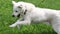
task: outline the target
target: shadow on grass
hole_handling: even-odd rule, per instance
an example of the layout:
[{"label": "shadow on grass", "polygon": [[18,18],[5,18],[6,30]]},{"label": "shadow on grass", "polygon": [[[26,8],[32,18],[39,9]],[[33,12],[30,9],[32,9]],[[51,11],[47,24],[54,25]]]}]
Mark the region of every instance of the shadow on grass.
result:
[{"label": "shadow on grass", "polygon": [[33,24],[31,25],[26,26],[28,25],[25,26],[21,26],[21,29],[16,28],[18,27],[14,28],[8,28],[10,27],[3,28],[1,29],[0,34],[58,34],[55,32],[54,31],[51,26],[49,26],[42,24]]},{"label": "shadow on grass", "polygon": [[21,34],[58,34],[51,28],[53,27],[42,24],[36,24],[34,25],[35,24],[28,26],[22,26],[21,30],[19,30],[18,34],[20,33]]}]

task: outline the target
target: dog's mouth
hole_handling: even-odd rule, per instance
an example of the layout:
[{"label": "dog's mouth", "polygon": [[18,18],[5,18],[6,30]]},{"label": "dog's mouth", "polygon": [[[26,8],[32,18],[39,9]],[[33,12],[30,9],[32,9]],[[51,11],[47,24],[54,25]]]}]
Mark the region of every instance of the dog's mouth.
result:
[{"label": "dog's mouth", "polygon": [[17,17],[20,17],[20,14],[18,14]]}]

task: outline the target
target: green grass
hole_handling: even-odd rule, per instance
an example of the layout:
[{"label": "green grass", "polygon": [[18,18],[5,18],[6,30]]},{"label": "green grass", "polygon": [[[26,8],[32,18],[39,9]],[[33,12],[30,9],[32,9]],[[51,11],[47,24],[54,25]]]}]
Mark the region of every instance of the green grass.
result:
[{"label": "green grass", "polygon": [[[9,25],[10,25],[15,22],[16,22],[17,18],[13,18],[12,15],[13,10],[11,9],[13,9],[12,6],[13,8],[12,1],[13,0],[0,0],[0,34],[56,34],[52,28],[51,26],[48,26],[44,24],[34,24],[26,26],[22,26],[20,30],[19,31],[17,27],[15,28],[10,28]],[[18,2],[19,1],[23,1],[32,3],[39,7],[44,8],[48,8],[55,9],[59,10],[60,8],[60,0],[15,0]]]}]

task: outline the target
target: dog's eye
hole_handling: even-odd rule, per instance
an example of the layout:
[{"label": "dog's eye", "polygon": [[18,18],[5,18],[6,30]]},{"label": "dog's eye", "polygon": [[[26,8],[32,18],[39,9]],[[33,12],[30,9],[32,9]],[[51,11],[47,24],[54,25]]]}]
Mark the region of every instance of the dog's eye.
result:
[{"label": "dog's eye", "polygon": [[17,10],[16,12],[18,12]]}]

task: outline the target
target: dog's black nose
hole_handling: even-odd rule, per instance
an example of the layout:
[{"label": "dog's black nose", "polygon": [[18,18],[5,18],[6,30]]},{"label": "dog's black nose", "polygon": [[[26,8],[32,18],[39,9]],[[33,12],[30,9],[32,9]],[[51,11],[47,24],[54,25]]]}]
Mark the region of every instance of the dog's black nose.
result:
[{"label": "dog's black nose", "polygon": [[19,13],[17,17],[20,17],[20,15]]},{"label": "dog's black nose", "polygon": [[15,17],[13,14],[12,17]]}]

